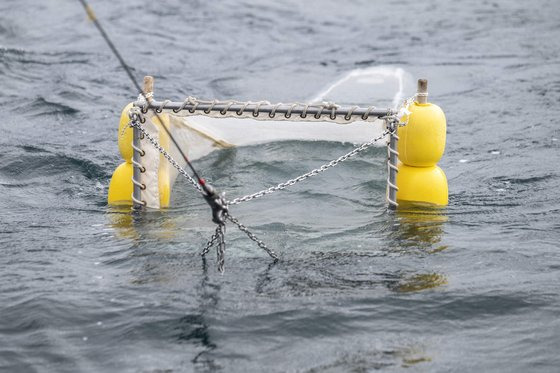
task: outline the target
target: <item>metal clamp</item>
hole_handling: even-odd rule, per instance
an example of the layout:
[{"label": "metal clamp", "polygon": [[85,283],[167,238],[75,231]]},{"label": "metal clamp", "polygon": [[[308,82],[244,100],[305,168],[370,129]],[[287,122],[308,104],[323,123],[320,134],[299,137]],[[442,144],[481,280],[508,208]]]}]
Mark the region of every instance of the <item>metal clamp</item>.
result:
[{"label": "metal clamp", "polygon": [[228,212],[228,207],[227,202],[225,198],[225,193],[218,193],[214,187],[209,184],[205,183],[203,188],[204,190],[203,196],[206,201],[209,205],[212,211],[212,221],[219,225],[225,225],[225,218]]}]

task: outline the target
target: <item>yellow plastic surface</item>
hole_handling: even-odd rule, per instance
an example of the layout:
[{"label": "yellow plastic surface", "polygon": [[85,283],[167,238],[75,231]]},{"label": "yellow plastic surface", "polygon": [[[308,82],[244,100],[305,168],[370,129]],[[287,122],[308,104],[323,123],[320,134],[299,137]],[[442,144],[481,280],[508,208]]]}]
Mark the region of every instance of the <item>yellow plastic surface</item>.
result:
[{"label": "yellow plastic surface", "polygon": [[398,187],[397,196],[397,202],[405,201],[408,202],[417,202],[431,204],[438,206],[444,206],[448,204],[448,185],[446,176],[442,169],[437,166],[423,167],[418,167],[408,166],[399,161],[398,167],[397,182]]},{"label": "yellow plastic surface", "polygon": [[422,104],[415,102],[407,108],[411,112],[407,126],[398,127],[398,132],[399,140],[398,145],[399,159],[407,165],[421,167],[434,166],[441,158],[445,149],[446,137],[446,119],[442,110],[436,105],[430,103]]},{"label": "yellow plastic surface", "polygon": [[132,199],[133,185],[131,180],[133,173],[133,167],[131,163],[123,162],[125,163],[120,164],[114,172],[109,185],[108,198],[108,203],[111,205],[132,205]]},{"label": "yellow plastic surface", "polygon": [[[160,154],[160,158],[158,176],[158,183],[160,202],[160,207],[163,208],[169,207],[171,198],[171,190],[170,169],[171,165],[164,156]],[[169,116],[165,114],[159,114],[160,117],[163,123],[160,123],[156,117],[151,118],[154,124],[159,127],[159,142],[163,148],[170,152],[170,146],[175,146],[170,144],[170,140],[165,129],[160,127],[165,126],[168,130],[170,125]]]},{"label": "yellow plastic surface", "polygon": [[121,114],[119,125],[118,136],[118,144],[119,150],[123,158],[126,162],[131,163],[133,152],[132,144],[133,138],[133,130],[131,127],[127,127],[130,121],[128,114],[129,110],[130,110],[134,104],[130,103],[126,105]]}]

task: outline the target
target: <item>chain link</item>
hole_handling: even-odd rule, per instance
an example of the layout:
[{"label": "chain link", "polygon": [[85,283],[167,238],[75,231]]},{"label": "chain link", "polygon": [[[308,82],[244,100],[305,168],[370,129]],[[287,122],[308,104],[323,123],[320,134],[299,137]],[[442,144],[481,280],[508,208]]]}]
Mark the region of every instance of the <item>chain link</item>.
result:
[{"label": "chain link", "polygon": [[243,232],[262,249],[266,252],[267,252],[269,256],[276,260],[278,260],[278,256],[277,255],[274,251],[267,247],[265,243],[257,237],[251,232],[250,232],[248,228],[241,223],[240,224],[239,220],[229,214],[225,216],[227,220],[228,220],[235,224],[238,228],[240,230]]},{"label": "chain link", "polygon": [[350,152],[345,154],[338,158],[295,178],[266,189],[228,201],[228,205],[233,205],[259,198],[294,185],[311,177],[319,174],[341,163],[372,146],[372,145],[386,136],[392,131],[388,130],[377,137],[361,145]]},{"label": "chain link", "polygon": [[[220,273],[224,273],[225,261],[225,224],[219,224],[216,228],[215,232],[205,246],[200,255],[204,256],[209,253],[211,247],[217,243],[217,268]],[[267,245],[255,235],[244,225],[236,218],[228,214],[225,214],[225,218],[237,226],[237,228],[243,232],[271,257],[275,260],[278,260],[278,256],[274,251],[267,247]]]},{"label": "chain link", "polygon": [[223,274],[224,273],[225,261],[225,224],[218,224],[216,231],[218,235],[218,241],[216,253],[217,255],[217,268],[219,272]]},{"label": "chain link", "polygon": [[225,263],[225,224],[218,224],[216,228],[215,232],[205,246],[202,252],[201,251],[201,256],[205,256],[209,252],[211,247],[217,242],[218,242],[216,253],[217,255],[217,268],[220,273],[224,273]]},{"label": "chain link", "polygon": [[209,251],[210,249],[215,243],[219,237],[219,231],[218,233],[219,227],[219,225],[218,225],[215,232],[205,246],[200,254],[201,256],[205,256]]}]

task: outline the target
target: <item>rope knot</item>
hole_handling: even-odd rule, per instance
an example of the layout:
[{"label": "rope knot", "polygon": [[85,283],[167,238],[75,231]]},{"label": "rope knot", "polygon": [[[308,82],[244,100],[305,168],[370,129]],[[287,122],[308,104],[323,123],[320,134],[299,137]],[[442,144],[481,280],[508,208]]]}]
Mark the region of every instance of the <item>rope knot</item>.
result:
[{"label": "rope knot", "polygon": [[332,101],[322,101],[316,106],[320,106],[324,109],[327,110],[336,109],[340,107],[341,106]]}]

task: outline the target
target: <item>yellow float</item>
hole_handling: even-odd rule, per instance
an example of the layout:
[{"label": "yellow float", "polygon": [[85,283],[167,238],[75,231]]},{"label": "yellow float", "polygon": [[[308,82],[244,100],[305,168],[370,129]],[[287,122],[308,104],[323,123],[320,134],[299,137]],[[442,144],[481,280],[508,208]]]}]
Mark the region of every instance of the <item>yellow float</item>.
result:
[{"label": "yellow float", "polygon": [[[133,128],[129,126],[130,119],[129,112],[133,107],[133,103],[129,103],[122,111],[119,124],[118,141],[118,145],[122,158],[126,161],[117,167],[113,174],[109,185],[108,198],[109,205],[134,205],[133,197],[134,185],[132,181],[135,167],[133,163],[134,151],[133,145],[134,141],[134,133]],[[157,175],[157,187],[150,192],[157,195],[158,205],[148,207],[163,208],[169,207],[171,195],[171,191],[172,183],[177,174],[173,174],[169,164],[162,155],[159,155],[160,161],[155,171]],[[161,127],[165,126],[169,128],[169,119],[167,115],[160,114],[161,122],[155,117],[150,117],[150,123],[155,131],[158,135],[159,142],[164,149],[169,149],[169,137]],[[136,177],[143,186],[142,190],[149,189],[154,189],[144,183],[146,167],[142,165],[142,167],[137,167],[139,177]],[[151,77],[146,77],[145,84],[146,92],[151,92],[153,81]]]},{"label": "yellow float", "polygon": [[446,117],[439,106],[427,102],[427,80],[420,79],[416,99],[408,108],[409,114],[403,120],[408,121],[406,125],[398,128],[398,149],[399,157],[397,180],[397,202],[416,203],[421,203],[439,206],[444,206],[448,204],[448,184],[444,171],[436,165],[444,153],[446,138]]}]

